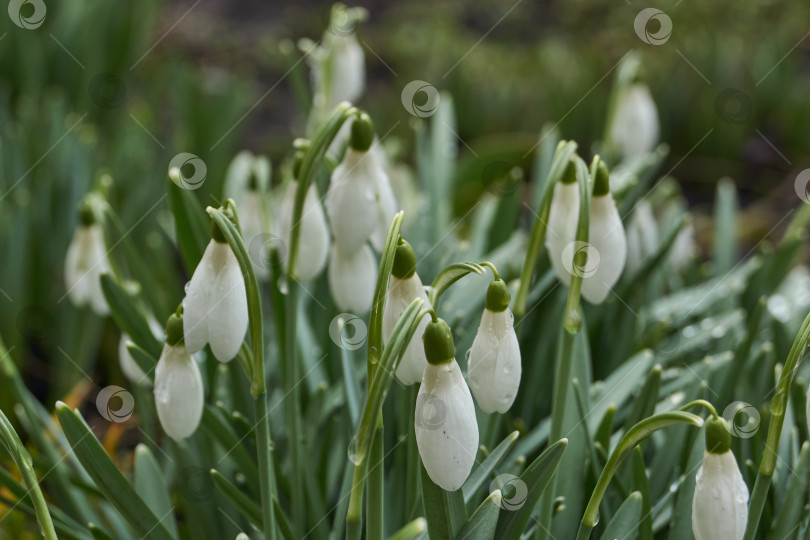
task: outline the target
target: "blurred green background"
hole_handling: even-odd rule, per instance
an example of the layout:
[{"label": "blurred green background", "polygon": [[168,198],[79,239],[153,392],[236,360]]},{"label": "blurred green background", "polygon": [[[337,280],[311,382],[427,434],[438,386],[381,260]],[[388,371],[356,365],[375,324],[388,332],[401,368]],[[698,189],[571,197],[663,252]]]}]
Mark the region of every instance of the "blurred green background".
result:
[{"label": "blurred green background", "polygon": [[[76,309],[66,300],[61,265],[76,222],[75,205],[105,172],[114,179],[109,196],[133,242],[166,290],[177,290],[177,298],[165,299],[168,308],[180,301],[182,264],[171,242],[171,223],[165,198],[168,162],[180,151],[200,155],[209,169],[205,185],[194,193],[204,205],[218,200],[227,163],[243,147],[269,156],[275,165],[289,152],[293,138],[303,135],[309,99],[308,67],[295,43],[301,36],[318,40],[327,24],[331,4],[312,2],[180,2],[88,0],[47,4],[47,15],[39,28],[25,29],[0,16],[0,255],[0,334],[24,365],[29,386],[46,400],[68,391],[82,376],[74,365],[120,381],[116,359],[118,335],[113,323]],[[413,126],[421,123],[402,108],[400,93],[408,82],[421,79],[453,95],[458,121],[459,159],[474,166],[458,168],[456,210],[459,215],[479,196],[487,179],[486,160],[506,161],[530,169],[532,149],[543,124],[557,124],[563,137],[577,140],[584,154],[603,134],[607,102],[617,62],[633,48],[642,55],[645,78],[658,105],[663,140],[671,150],[660,171],[678,178],[696,214],[699,244],[710,244],[711,227],[701,225],[700,215],[710,211],[718,179],[727,175],[736,181],[742,205],[740,246],[752,246],[799,203],[792,181],[810,161],[806,132],[810,119],[810,40],[807,26],[810,4],[803,2],[684,2],[655,4],[673,20],[673,34],[664,45],[645,44],[634,32],[634,17],[649,4],[633,2],[434,1],[363,3],[371,15],[357,32],[366,55],[368,85],[361,102],[406,165],[412,165],[414,150]]]}]

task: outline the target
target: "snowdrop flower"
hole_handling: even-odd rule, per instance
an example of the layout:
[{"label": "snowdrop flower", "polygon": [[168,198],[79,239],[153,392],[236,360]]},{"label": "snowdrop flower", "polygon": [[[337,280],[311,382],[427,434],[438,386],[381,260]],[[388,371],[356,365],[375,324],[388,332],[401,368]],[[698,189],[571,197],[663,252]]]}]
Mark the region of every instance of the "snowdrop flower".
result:
[{"label": "snowdrop flower", "polygon": [[[315,186],[311,184],[306,194],[299,226],[299,247],[294,274],[300,281],[310,281],[319,275],[325,267],[329,252],[329,231],[324,213],[319,201]],[[298,184],[296,180],[288,183],[286,194],[281,202],[280,213],[279,232],[286,249],[280,250],[280,254],[285,270],[288,264],[287,258],[289,253],[295,196]]]},{"label": "snowdrop flower", "polygon": [[627,271],[633,273],[639,269],[645,259],[651,256],[656,252],[658,245],[658,226],[652,211],[650,203],[646,200],[642,200],[635,209],[628,225],[627,232]]},{"label": "snowdrop flower", "polygon": [[571,160],[568,164],[560,181],[555,185],[548,217],[548,222],[545,241],[552,267],[559,280],[566,286],[570,283],[571,274],[564,264],[563,250],[575,241],[579,214],[580,199],[574,164]]},{"label": "snowdrop flower", "polygon": [[75,231],[66,255],[64,270],[64,278],[68,296],[74,305],[78,307],[89,305],[96,314],[104,316],[110,312],[101,287],[100,276],[111,271],[104,240],[104,233],[93,212],[89,205],[83,203],[80,209],[80,223]]},{"label": "snowdrop flower", "polygon": [[269,255],[264,248],[267,240],[267,230],[262,193],[252,184],[243,196],[242,206],[238,207],[240,212],[240,222],[243,240],[248,250],[255,273],[258,279],[266,280],[269,276],[268,262],[260,259]]},{"label": "snowdrop flower", "polygon": [[648,88],[645,84],[638,82],[622,88],[619,92],[609,131],[609,138],[618,148],[624,159],[632,159],[643,155],[653,150],[659,139],[659,121],[655,105]]},{"label": "snowdrop flower", "polygon": [[698,470],[692,508],[692,529],[696,540],[741,540],[744,535],[747,521],[749,492],[740,472],[734,455],[730,450],[730,434],[728,426],[722,418],[709,419],[706,424],[706,450],[702,466]]},{"label": "snowdrop flower", "polygon": [[336,244],[332,250],[328,272],[328,280],[333,300],[339,309],[356,314],[362,314],[368,312],[372,305],[377,276],[377,264],[370,247],[366,244],[352,254],[346,254]]},{"label": "snowdrop flower", "polygon": [[594,183],[593,194],[590,204],[589,239],[589,258],[595,254],[599,258],[593,262],[592,270],[583,274],[582,296],[592,304],[599,304],[603,302],[611,289],[618,280],[624,268],[627,254],[627,244],[624,229],[615,203],[609,189],[609,174],[604,162],[599,162]]},{"label": "snowdrop flower", "polygon": [[374,137],[373,124],[367,114],[363,113],[352,122],[350,143],[340,165],[334,170],[330,187],[325,200],[326,210],[332,230],[334,241],[344,253],[354,253],[373,236],[378,243],[381,230],[383,243],[389,224],[396,210],[394,196],[387,176],[376,157],[376,152],[371,149]]},{"label": "snowdrop flower", "polygon": [[669,259],[670,263],[676,272],[680,272],[689,265],[699,252],[695,240],[695,232],[693,224],[690,220],[681,230],[675,240],[671,249]]},{"label": "snowdrop flower", "polygon": [[225,197],[232,198],[240,211],[240,219],[242,219],[242,209],[245,204],[244,196],[250,191],[256,191],[265,192],[269,190],[272,169],[269,159],[263,156],[254,155],[250,151],[244,150],[236,155],[230,163],[226,171],[223,189]]},{"label": "snowdrop flower", "polygon": [[509,309],[510,295],[505,282],[497,277],[491,282],[487,291],[485,309],[476,335],[469,353],[467,374],[471,390],[481,410],[486,413],[505,413],[511,406],[517,394],[521,375],[521,356],[517,338],[513,325],[513,315]]},{"label": "snowdrop flower", "polygon": [[239,264],[233,252],[218,227],[214,225],[212,229],[212,237],[192,277],[182,304],[184,311],[184,338],[186,347],[191,354],[196,353],[209,343],[215,357],[222,362],[228,362],[235,357],[244,339],[248,326],[248,312],[245,283]]},{"label": "snowdrop flower", "polygon": [[166,342],[155,370],[154,394],[157,413],[162,429],[174,440],[179,441],[192,435],[199,425],[204,406],[203,383],[199,368],[184,344],[184,324],[182,315],[174,314],[169,318],[166,328]]},{"label": "snowdrop flower", "polygon": [[415,413],[415,433],[420,456],[430,479],[441,488],[451,492],[459,489],[467,478],[474,463],[479,441],[478,427],[472,397],[454,356],[455,352],[452,335],[449,326],[440,318],[427,324],[423,337],[424,348],[428,362],[418,394]]},{"label": "snowdrop flower", "polygon": [[[382,328],[382,336],[384,344],[388,342],[396,324],[406,309],[415,298],[420,298],[424,301],[423,309],[431,309],[431,305],[418,274],[414,271],[416,262],[414,251],[408,242],[400,238],[397,247],[383,315]],[[420,322],[397,367],[395,375],[400,382],[405,385],[410,385],[421,381],[427,362],[423,345],[421,339],[429,320],[426,315]]]},{"label": "snowdrop flower", "polygon": [[[127,347],[132,342],[130,338],[126,333],[122,333],[119,343],[119,359],[120,367],[124,376],[131,382],[137,384],[142,384],[146,386],[151,386],[151,381],[133,358]],[[148,326],[156,338],[162,338],[163,330],[157,320],[151,314],[147,318]]]}]

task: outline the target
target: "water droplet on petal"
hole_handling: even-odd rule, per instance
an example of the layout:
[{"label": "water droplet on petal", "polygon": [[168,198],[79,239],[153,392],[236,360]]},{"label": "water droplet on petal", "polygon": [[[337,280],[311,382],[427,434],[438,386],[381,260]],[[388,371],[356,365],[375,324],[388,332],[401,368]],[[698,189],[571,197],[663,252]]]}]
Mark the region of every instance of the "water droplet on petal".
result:
[{"label": "water droplet on petal", "polygon": [[352,439],[348,448],[348,457],[351,462],[355,465],[360,465],[361,461],[357,454],[357,448],[358,444],[356,436],[352,438]]}]

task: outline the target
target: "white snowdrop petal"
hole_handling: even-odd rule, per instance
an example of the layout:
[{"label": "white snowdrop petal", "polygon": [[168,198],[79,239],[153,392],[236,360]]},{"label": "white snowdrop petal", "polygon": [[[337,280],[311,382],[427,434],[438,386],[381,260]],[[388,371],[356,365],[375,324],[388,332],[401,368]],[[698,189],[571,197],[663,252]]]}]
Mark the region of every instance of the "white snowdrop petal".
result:
[{"label": "white snowdrop petal", "polygon": [[257,191],[249,190],[244,194],[241,207],[239,207],[239,214],[243,240],[251,258],[251,262],[257,279],[267,279],[269,275],[268,263],[259,259],[267,255],[264,245],[268,239],[264,236],[267,232],[264,220],[264,210],[262,198]]},{"label": "white snowdrop petal", "polygon": [[343,101],[355,102],[363,93],[365,84],[364,52],[355,35],[351,34],[346,36],[335,36],[333,43],[332,70],[332,83],[330,95],[330,110],[339,103]]},{"label": "white snowdrop petal", "polygon": [[[394,328],[399,319],[413,300],[419,297],[424,301],[424,308],[431,308],[429,300],[417,272],[409,278],[402,280],[392,276],[389,285],[388,294],[383,314],[382,335],[384,344],[387,343]],[[422,338],[426,326],[430,317],[426,315],[420,322],[410,342],[406,348],[395,375],[402,384],[409,385],[421,381],[422,375],[427,364]]]},{"label": "white snowdrop petal", "polygon": [[505,413],[511,406],[517,394],[522,370],[519,346],[513,323],[513,316],[510,310],[495,312],[485,309],[478,330],[468,357],[468,368],[467,375],[471,390],[481,410],[486,413]]},{"label": "white snowdrop petal", "polygon": [[199,424],[203,410],[204,400],[202,376],[196,363],[181,342],[178,346],[165,345],[155,370],[155,382],[154,391],[156,408],[161,425],[166,433],[175,440],[179,441],[193,434]]},{"label": "white snowdrop petal", "polygon": [[385,155],[377,142],[371,147],[371,153],[383,174],[377,176],[378,204],[379,222],[377,227],[371,237],[371,242],[375,249],[379,252],[383,250],[389,227],[397,211],[397,207],[396,198],[389,178],[385,171],[380,157]]},{"label": "white snowdrop petal", "polygon": [[210,300],[216,278],[215,256],[218,250],[217,242],[211,239],[198,265],[193,274],[182,303],[183,311],[184,338],[186,347],[191,354],[195,353],[202,349],[208,341],[208,331],[207,318],[211,309]]},{"label": "white snowdrop petal", "polygon": [[591,303],[598,304],[603,302],[620,277],[625,265],[627,254],[627,249],[625,233],[619,214],[612,196],[608,194],[603,196],[594,196],[591,201],[590,210],[590,226],[589,243],[599,256],[599,262],[594,271],[584,276],[582,286],[582,296]]},{"label": "white snowdrop petal", "polygon": [[209,301],[210,311],[206,320],[208,328],[208,337],[213,354],[221,362],[228,362],[235,357],[244,339],[248,326],[248,310],[245,283],[238,262],[232,252],[228,247],[228,261],[217,276]]},{"label": "white snowdrop petal", "polygon": [[453,491],[459,489],[467,478],[475,461],[479,439],[478,429],[472,397],[457,363],[454,359],[449,363],[436,366],[430,364],[426,367],[418,395],[415,416],[415,432],[417,444],[422,461],[431,480],[444,490]]},{"label": "white snowdrop petal", "polygon": [[692,528],[696,540],[741,540],[744,535],[747,520],[749,492],[740,472],[733,453],[729,451],[722,454],[705,452],[702,466],[698,470],[692,508]]},{"label": "white snowdrop petal", "polygon": [[122,334],[119,343],[119,362],[123,374],[130,382],[147,386],[151,386],[151,382],[140,367],[135,361],[128,350],[127,345],[131,340],[127,334]]},{"label": "white snowdrop petal", "polygon": [[626,231],[627,243],[627,270],[632,273],[639,269],[644,260],[654,254],[658,246],[658,227],[649,202],[643,199],[634,210]]},{"label": "white snowdrop petal", "polygon": [[[310,281],[321,273],[326,263],[329,252],[329,228],[314,185],[311,185],[307,193],[302,211],[301,221],[299,225],[300,236],[296,267],[298,278],[302,281]],[[279,232],[285,247],[280,251],[283,264],[287,265],[291,233],[295,194],[297,187],[297,182],[290,182],[280,208],[280,215]]]},{"label": "white snowdrop petal", "polygon": [[639,83],[626,87],[619,97],[610,130],[610,139],[614,141],[625,159],[632,159],[643,155],[651,151],[658,142],[659,134],[659,122],[655,104],[646,85]]},{"label": "white snowdrop petal", "polygon": [[358,315],[366,313],[371,307],[376,282],[377,264],[369,245],[365,245],[353,254],[344,254],[337,246],[333,247],[328,273],[328,279],[332,296],[338,308]]},{"label": "white snowdrop petal", "polygon": [[571,276],[563,261],[563,250],[570,244],[575,241],[579,210],[579,188],[577,183],[566,184],[559,181],[555,186],[549,213],[545,241],[552,267],[559,280],[565,285],[569,285]]},{"label": "white snowdrop petal", "polygon": [[109,310],[101,288],[100,279],[101,273],[110,273],[110,267],[103,235],[103,229],[97,224],[86,226],[79,225],[74,233],[73,237],[66,254],[64,270],[65,285],[68,297],[78,307],[89,304],[93,311],[100,315],[106,315]]},{"label": "white snowdrop petal", "polygon": [[354,253],[367,241],[379,224],[379,212],[377,204],[377,181],[374,177],[385,173],[376,166],[371,152],[359,152],[348,147],[342,162],[333,172],[330,187],[325,199],[325,206],[335,242],[344,253]]},{"label": "white snowdrop petal", "polygon": [[101,227],[93,224],[90,228],[91,237],[89,258],[90,262],[90,266],[87,273],[87,292],[90,305],[94,312],[99,315],[108,315],[109,309],[101,285],[100,279],[102,274],[109,274],[111,270]]}]

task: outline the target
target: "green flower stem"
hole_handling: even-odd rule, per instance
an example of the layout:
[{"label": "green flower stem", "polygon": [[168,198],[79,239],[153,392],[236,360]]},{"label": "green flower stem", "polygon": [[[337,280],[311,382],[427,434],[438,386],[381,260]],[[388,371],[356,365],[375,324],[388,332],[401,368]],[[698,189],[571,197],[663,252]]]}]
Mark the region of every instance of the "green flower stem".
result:
[{"label": "green flower stem", "polygon": [[691,413],[680,411],[672,411],[652,416],[641,421],[628,430],[621,439],[607,461],[589,501],[582,518],[576,540],[587,540],[599,519],[599,507],[612,478],[623,460],[633,449],[640,442],[656,431],[677,424],[687,424],[699,427],[703,424],[702,418]]},{"label": "green flower stem", "polygon": [[[576,235],[576,240],[581,246],[589,243],[590,194],[590,179],[596,175],[596,168],[599,162],[599,156],[594,156],[589,173],[584,162],[578,157],[574,158],[580,198],[579,216]],[[583,277],[582,272],[577,271],[572,273],[565,312],[564,325],[566,331],[573,333],[579,331],[582,325],[581,316],[579,312],[580,296]],[[585,268],[587,261],[587,250],[582,249],[575,252],[571,268]]]},{"label": "green flower stem", "polygon": [[720,418],[715,408],[711,403],[707,401],[702,399],[698,399],[690,402],[684,405],[677,410],[684,411],[695,406],[702,406],[706,408],[712,415],[715,419]]},{"label": "green flower stem", "polygon": [[29,494],[43,535],[46,540],[56,540],[57,537],[51,517],[34,471],[31,456],[25,448],[5,414],[0,409],[0,440],[20,471]]},{"label": "green flower stem", "polygon": [[252,358],[251,367],[251,393],[254,399],[257,445],[257,458],[259,466],[262,521],[265,539],[276,539],[276,527],[272,499],[277,494],[272,459],[272,443],[269,429],[266,384],[264,365],[263,320],[259,288],[248,252],[245,246],[238,228],[238,217],[233,201],[229,199],[225,204],[236,223],[232,222],[223,210],[209,207],[205,209],[217,225],[230,246],[238,262],[245,281],[247,295]]},{"label": "green flower stem", "polygon": [[484,261],[478,264],[483,267],[484,266],[489,267],[493,274],[495,280],[499,280],[500,278],[497,268],[492,262],[488,261]]},{"label": "green flower stem", "polygon": [[485,272],[483,267],[475,263],[467,262],[460,263],[454,263],[447,266],[440,271],[434,280],[430,288],[429,295],[429,301],[434,310],[437,309],[438,302],[441,295],[454,283],[471,272],[482,276]]},{"label": "green flower stem", "polygon": [[758,526],[776,464],[779,441],[788,403],[789,391],[801,361],[810,343],[810,314],[808,314],[801,326],[781,373],[775,394],[770,403],[771,417],[764,452],[750,501],[748,519],[744,540],[753,540],[756,534]]},{"label": "green flower stem", "polygon": [[564,172],[568,162],[576,151],[577,145],[574,141],[559,141],[543,192],[540,206],[532,227],[526,256],[521,273],[519,288],[516,296],[514,312],[522,316],[525,312],[531,282],[538,259],[540,255],[546,231],[549,212],[555,185]]}]

